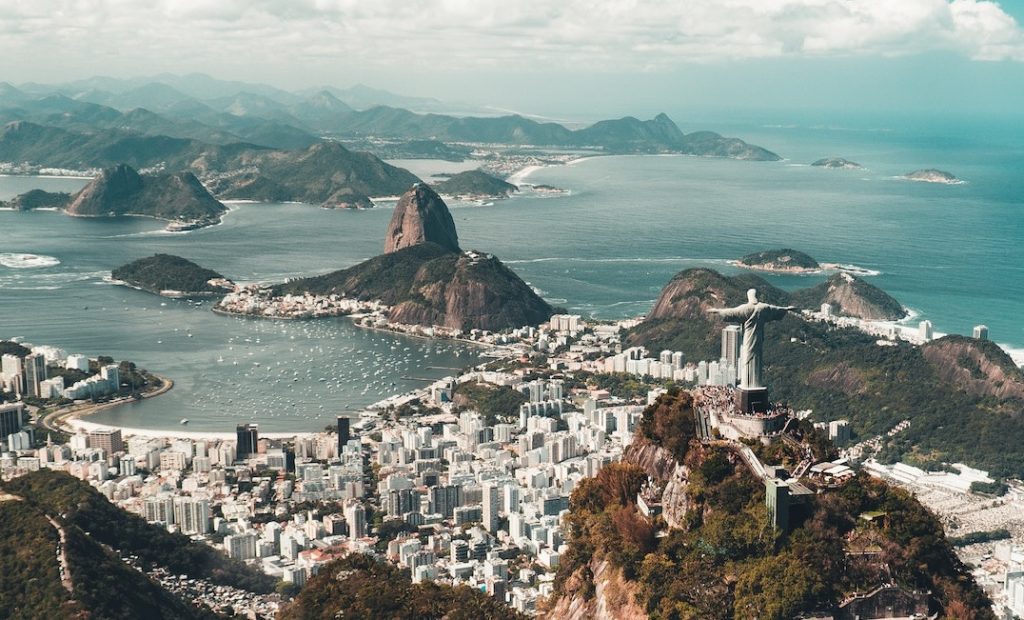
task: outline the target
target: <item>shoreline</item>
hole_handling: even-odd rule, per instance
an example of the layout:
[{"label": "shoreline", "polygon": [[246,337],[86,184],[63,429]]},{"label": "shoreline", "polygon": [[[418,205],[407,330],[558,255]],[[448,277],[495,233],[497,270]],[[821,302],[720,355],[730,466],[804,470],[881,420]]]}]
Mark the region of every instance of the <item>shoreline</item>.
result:
[{"label": "shoreline", "polygon": [[[142,437],[180,439],[235,439],[235,433],[219,431],[197,431],[158,429],[151,429],[94,422],[84,419],[96,413],[139,401],[129,397],[123,397],[109,402],[85,405],[72,405],[65,409],[59,409],[49,413],[39,419],[38,423],[43,430],[48,431],[52,429],[68,433],[87,432],[100,429],[119,429],[124,437],[138,436]],[[162,385],[157,389],[142,395],[142,399],[154,398],[170,391],[175,385],[173,380],[161,375],[149,373],[162,381]],[[317,431],[296,431],[294,432],[264,432],[259,434],[263,437],[281,439],[299,437],[312,437]]]},{"label": "shoreline", "polygon": [[831,273],[848,273],[856,276],[869,277],[881,275],[880,271],[843,263],[820,263],[818,268],[776,268],[745,264],[737,259],[729,259],[725,262],[731,266],[752,271],[777,275],[794,275],[798,276],[817,275],[823,275]]},{"label": "shoreline", "polygon": [[263,320],[290,320],[288,321],[331,319],[348,319],[353,326],[358,328],[400,335],[406,337],[433,340],[454,341],[491,350],[498,350],[508,347],[454,336],[440,335],[430,335],[408,331],[419,328],[447,329],[442,326],[426,326],[398,323],[387,323],[394,327],[366,325],[356,320],[371,315],[355,313],[303,317],[254,314],[230,311],[214,306],[210,311],[223,316]]},{"label": "shoreline", "polygon": [[564,162],[527,165],[505,178],[505,181],[514,185],[519,185],[525,182],[527,178],[535,172],[542,169],[556,167],[569,166],[573,166],[583,161],[600,157],[606,157],[610,155],[594,154],[575,158]]},{"label": "shoreline", "polygon": [[[212,431],[198,431],[148,429],[144,428],[102,424],[76,418],[68,421],[68,425],[76,432],[80,430],[84,432],[100,429],[117,429],[121,431],[123,437],[144,437],[160,439],[186,439],[199,440],[206,439],[233,440],[237,438],[234,432]],[[260,431],[259,436],[263,438],[276,439],[285,439],[305,437],[311,437],[322,431],[270,432]]]},{"label": "shoreline", "polygon": [[[80,421],[80,418],[102,411],[138,401],[130,396],[126,396],[102,403],[78,404],[73,404],[47,413],[37,419],[37,425],[44,430],[66,432],[74,428],[74,423]],[[141,393],[141,399],[147,399],[162,395],[171,390],[175,384],[172,379],[155,373],[148,373],[161,381],[161,386],[149,392]]]},{"label": "shoreline", "polygon": [[2,173],[0,177],[19,178],[38,178],[61,179],[93,180],[94,176],[84,176],[76,174],[67,175],[45,174],[12,174]]}]

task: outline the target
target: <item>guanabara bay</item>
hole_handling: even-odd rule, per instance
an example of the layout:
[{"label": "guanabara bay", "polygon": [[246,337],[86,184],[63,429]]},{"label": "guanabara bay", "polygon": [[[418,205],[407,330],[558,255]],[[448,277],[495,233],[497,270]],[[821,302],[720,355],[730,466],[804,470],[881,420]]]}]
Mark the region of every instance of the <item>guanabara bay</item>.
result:
[{"label": "guanabara bay", "polygon": [[1009,620],[1024,617],[1024,149],[1024,6],[1005,0],[582,1],[147,2],[0,2],[0,434],[0,620]]}]

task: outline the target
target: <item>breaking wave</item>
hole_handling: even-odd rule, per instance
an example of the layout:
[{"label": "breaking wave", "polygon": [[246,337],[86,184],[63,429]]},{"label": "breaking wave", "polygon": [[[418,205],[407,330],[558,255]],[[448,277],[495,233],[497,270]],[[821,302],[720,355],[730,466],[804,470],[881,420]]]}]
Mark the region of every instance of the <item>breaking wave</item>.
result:
[{"label": "breaking wave", "polygon": [[50,256],[22,253],[0,253],[0,265],[13,269],[25,269],[42,268],[55,266],[60,264],[60,260],[54,257]]}]

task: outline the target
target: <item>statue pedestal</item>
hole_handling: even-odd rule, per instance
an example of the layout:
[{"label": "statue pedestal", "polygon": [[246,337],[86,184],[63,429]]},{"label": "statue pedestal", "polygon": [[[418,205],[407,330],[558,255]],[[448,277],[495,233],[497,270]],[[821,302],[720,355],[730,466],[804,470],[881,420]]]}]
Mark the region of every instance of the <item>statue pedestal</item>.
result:
[{"label": "statue pedestal", "polygon": [[735,404],[741,414],[767,413],[770,408],[770,403],[767,388],[763,387],[755,388],[745,388],[741,387],[736,389],[735,394]]}]

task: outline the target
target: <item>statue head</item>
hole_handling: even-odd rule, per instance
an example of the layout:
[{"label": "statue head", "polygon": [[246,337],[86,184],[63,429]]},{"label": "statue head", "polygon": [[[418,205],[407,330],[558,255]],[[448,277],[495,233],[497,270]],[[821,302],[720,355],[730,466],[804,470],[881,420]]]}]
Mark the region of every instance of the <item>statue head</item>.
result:
[{"label": "statue head", "polygon": [[754,304],[758,303],[757,292],[755,288],[750,288],[747,292],[747,298],[749,303]]}]

